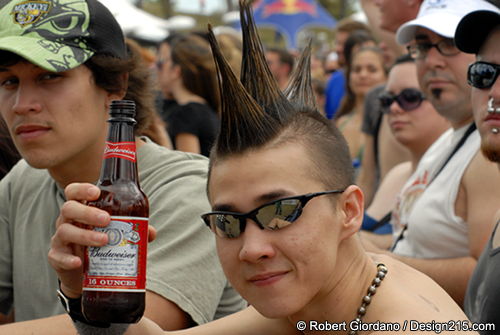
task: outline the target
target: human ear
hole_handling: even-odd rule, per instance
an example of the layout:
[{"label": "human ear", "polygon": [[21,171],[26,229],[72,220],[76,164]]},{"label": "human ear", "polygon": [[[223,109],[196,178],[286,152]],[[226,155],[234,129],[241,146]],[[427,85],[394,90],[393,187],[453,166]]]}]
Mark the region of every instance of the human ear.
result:
[{"label": "human ear", "polygon": [[182,82],[182,75],[181,66],[177,64],[172,64],[172,70],[174,74],[175,78],[177,78],[181,80]]},{"label": "human ear", "polygon": [[342,223],[342,228],[340,234],[340,239],[343,240],[348,238],[354,234],[358,232],[361,226],[364,212],[364,196],[360,188],[355,185],[351,185],[343,192],[339,201],[340,209],[343,218]]},{"label": "human ear", "polygon": [[120,90],[115,92],[107,92],[106,105],[107,110],[112,100],[122,100],[125,96],[128,89],[128,83],[129,73],[124,72],[120,76]]}]

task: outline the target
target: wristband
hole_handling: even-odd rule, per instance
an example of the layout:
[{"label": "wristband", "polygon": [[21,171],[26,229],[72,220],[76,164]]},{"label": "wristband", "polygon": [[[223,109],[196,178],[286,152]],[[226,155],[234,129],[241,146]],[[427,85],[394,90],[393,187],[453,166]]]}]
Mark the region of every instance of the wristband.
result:
[{"label": "wristband", "polygon": [[70,298],[65,295],[59,288],[57,294],[65,310],[69,315],[74,322],[78,321],[85,324],[95,327],[102,328],[108,328],[112,324],[108,323],[95,321],[90,321],[86,319],[82,311],[82,300],[81,296],[78,298]]}]

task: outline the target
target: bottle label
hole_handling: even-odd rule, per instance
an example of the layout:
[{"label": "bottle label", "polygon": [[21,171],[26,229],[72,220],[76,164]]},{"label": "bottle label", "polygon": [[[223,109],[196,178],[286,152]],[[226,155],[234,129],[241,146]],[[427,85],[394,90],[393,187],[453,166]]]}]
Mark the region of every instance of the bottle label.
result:
[{"label": "bottle label", "polygon": [[85,255],[86,259],[86,269],[84,279],[83,289],[87,291],[113,291],[142,292],[145,290],[146,274],[146,266],[148,235],[148,219],[136,217],[111,216],[111,222],[107,227],[99,228],[94,228],[95,231],[105,232],[108,236],[108,244],[101,247],[88,247]]},{"label": "bottle label", "polygon": [[104,153],[104,159],[115,157],[115,158],[119,158],[126,159],[133,162],[136,162],[136,142],[110,142],[106,141],[106,145]]}]

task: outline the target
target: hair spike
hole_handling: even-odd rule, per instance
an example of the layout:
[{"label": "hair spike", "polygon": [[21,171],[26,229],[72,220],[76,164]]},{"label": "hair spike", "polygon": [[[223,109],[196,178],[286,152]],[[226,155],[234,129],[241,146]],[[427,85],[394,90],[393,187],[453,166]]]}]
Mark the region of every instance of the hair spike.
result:
[{"label": "hair spike", "polygon": [[312,80],[310,68],[311,68],[311,55],[312,39],[309,40],[302,53],[297,65],[292,73],[290,81],[284,93],[291,103],[297,105],[301,109],[317,110],[315,95],[312,86]]},{"label": "hair spike", "polygon": [[[290,104],[280,89],[276,80],[268,67],[265,55],[253,16],[251,1],[247,0],[239,0],[241,25],[243,34],[243,53],[241,79],[243,85],[254,99],[271,115],[280,121],[284,119],[282,113],[283,107],[290,110]],[[259,81],[254,79],[259,77]]]},{"label": "hair spike", "polygon": [[[266,133],[276,133],[276,122],[267,115],[263,109],[245,89],[234,73],[231,67],[224,57],[210,24],[208,26],[208,39],[211,46],[219,79],[219,89],[222,103],[221,124],[221,128],[223,128],[219,135],[215,146],[219,155],[225,155],[231,153],[243,151],[249,147],[258,146],[264,144],[266,140],[259,136],[255,136],[256,129],[261,132]],[[236,109],[234,101],[238,103],[238,107]]]},{"label": "hair spike", "polygon": [[247,0],[240,0],[240,9],[243,37],[243,54],[242,81],[238,80],[229,64],[224,57],[210,25],[208,37],[217,69],[221,98],[221,125],[219,134],[210,156],[209,170],[207,188],[210,183],[211,171],[220,161],[264,148],[280,146],[284,143],[292,143],[304,147],[312,172],[312,176],[329,188],[345,187],[353,182],[354,177],[348,145],[341,134],[327,119],[310,106],[314,106],[310,72],[310,42],[302,56],[289,89],[291,101],[280,91],[276,81],[270,72],[252,16],[251,8]]}]

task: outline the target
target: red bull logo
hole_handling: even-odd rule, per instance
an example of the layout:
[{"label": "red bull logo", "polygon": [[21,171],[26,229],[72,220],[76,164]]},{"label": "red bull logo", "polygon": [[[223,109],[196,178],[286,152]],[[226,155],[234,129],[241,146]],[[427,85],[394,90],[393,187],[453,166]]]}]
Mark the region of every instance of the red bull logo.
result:
[{"label": "red bull logo", "polygon": [[267,5],[263,5],[263,18],[267,17],[271,15],[278,14],[292,15],[302,13],[306,13],[313,16],[317,16],[317,10],[316,5],[312,3],[304,0],[279,0],[271,3]]}]

